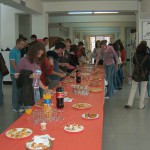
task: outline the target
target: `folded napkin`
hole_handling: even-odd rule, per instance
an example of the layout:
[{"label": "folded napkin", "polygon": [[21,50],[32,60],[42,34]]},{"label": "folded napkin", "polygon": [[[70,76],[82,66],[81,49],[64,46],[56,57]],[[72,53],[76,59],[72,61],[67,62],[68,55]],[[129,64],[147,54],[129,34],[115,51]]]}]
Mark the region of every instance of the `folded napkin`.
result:
[{"label": "folded napkin", "polygon": [[64,100],[64,102],[72,102],[73,99],[68,97],[65,97]]}]

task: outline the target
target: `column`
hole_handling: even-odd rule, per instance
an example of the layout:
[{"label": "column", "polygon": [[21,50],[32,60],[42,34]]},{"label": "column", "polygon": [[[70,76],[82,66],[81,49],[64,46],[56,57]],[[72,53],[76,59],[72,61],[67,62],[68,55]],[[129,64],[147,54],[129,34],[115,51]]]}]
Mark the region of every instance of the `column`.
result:
[{"label": "column", "polygon": [[44,37],[48,37],[49,36],[48,31],[48,15],[46,12],[45,14],[39,15],[32,15],[31,19],[32,21],[31,33],[34,34],[36,34],[39,40],[40,39]]},{"label": "column", "polygon": [[83,41],[83,32],[80,32],[79,34],[80,38],[79,36],[80,41]]},{"label": "column", "polygon": [[124,45],[125,43],[125,28],[126,27],[122,26],[120,28],[120,38],[123,43]]}]

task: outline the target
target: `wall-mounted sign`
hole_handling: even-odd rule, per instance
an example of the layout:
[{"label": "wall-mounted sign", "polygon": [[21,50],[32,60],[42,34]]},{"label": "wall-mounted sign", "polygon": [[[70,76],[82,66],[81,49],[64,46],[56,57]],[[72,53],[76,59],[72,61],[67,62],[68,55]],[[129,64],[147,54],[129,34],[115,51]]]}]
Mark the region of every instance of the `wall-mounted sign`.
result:
[{"label": "wall-mounted sign", "polygon": [[143,31],[143,40],[149,40],[150,38],[150,21],[143,21],[143,27],[142,25]]}]

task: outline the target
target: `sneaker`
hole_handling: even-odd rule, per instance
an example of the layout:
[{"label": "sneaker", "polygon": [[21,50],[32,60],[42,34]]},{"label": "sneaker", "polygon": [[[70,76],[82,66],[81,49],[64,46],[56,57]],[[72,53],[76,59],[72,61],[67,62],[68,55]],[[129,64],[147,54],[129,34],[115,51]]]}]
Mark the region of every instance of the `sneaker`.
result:
[{"label": "sneaker", "polygon": [[19,113],[21,113],[25,111],[25,110],[21,108],[21,109],[18,110]]},{"label": "sneaker", "polygon": [[139,109],[145,109],[145,104],[143,107],[139,107]]},{"label": "sneaker", "polygon": [[18,109],[13,109],[14,112],[19,112],[20,113],[24,112],[24,109],[20,109],[16,110]]},{"label": "sneaker", "polygon": [[133,108],[131,107],[133,106],[125,105],[124,108],[129,109]]},{"label": "sneaker", "polygon": [[109,99],[110,97],[109,96],[105,96],[105,99]]},{"label": "sneaker", "polygon": [[13,109],[14,112],[18,112],[18,110],[17,109]]}]

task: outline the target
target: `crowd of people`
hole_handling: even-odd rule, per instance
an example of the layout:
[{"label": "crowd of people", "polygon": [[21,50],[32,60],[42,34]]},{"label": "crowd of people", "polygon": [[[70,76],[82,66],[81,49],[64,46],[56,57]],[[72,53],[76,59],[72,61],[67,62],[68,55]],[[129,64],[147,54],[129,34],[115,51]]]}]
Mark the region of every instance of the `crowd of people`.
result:
[{"label": "crowd of people", "polygon": [[[73,44],[69,38],[65,39],[60,39],[56,41],[53,48],[49,49],[49,39],[46,37],[43,38],[43,42],[39,42],[35,34],[31,36],[31,42],[27,44],[27,39],[21,35],[16,41],[16,46],[11,50],[9,55],[10,67],[10,74],[12,81],[12,105],[13,111],[18,112],[23,112],[22,105],[25,107],[34,105],[43,95],[43,92],[48,89],[52,89],[57,86],[60,81],[61,81],[73,71],[77,67],[90,61],[94,58],[95,67],[98,65],[103,65],[105,72],[105,80],[107,83],[107,90],[105,94],[105,99],[111,98],[117,90],[121,90],[123,84],[125,63],[126,59],[126,52],[122,42],[120,39],[112,43],[108,44],[106,40],[96,41],[94,50],[91,53],[85,49],[84,44],[81,40],[77,45]],[[139,104],[139,108],[144,108],[144,99],[147,85],[149,78],[149,60],[147,43],[142,41],[137,48],[135,54],[133,58],[133,62],[135,66],[138,64],[137,59],[138,59],[140,64],[146,58],[142,64],[146,73],[145,78],[139,82],[133,79],[131,90],[128,101],[127,105],[125,105],[125,108],[131,108],[132,106],[135,93],[138,83],[141,83],[141,95]],[[0,71],[0,105],[4,104],[3,103],[3,94],[2,87],[3,77]],[[38,81],[38,85],[33,85],[34,81]]]}]

